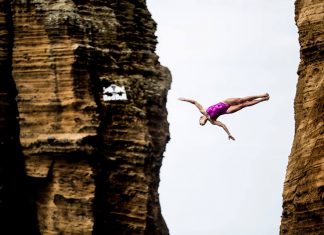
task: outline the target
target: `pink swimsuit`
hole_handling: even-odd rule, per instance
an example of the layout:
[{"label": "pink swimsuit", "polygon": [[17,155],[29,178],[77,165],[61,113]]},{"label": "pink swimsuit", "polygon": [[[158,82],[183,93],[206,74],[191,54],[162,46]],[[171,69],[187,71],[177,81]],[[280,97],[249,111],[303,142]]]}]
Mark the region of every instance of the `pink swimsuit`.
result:
[{"label": "pink swimsuit", "polygon": [[225,114],[227,110],[230,106],[230,105],[223,102],[220,102],[216,104],[209,107],[208,107],[206,111],[211,119],[216,119],[221,115]]}]

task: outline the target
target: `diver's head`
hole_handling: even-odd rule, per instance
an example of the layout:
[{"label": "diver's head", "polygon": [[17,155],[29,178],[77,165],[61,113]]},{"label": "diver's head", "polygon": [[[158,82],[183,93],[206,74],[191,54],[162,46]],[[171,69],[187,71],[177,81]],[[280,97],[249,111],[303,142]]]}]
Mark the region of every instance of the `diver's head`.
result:
[{"label": "diver's head", "polygon": [[208,119],[206,116],[201,116],[199,120],[199,122],[201,126],[205,125]]}]

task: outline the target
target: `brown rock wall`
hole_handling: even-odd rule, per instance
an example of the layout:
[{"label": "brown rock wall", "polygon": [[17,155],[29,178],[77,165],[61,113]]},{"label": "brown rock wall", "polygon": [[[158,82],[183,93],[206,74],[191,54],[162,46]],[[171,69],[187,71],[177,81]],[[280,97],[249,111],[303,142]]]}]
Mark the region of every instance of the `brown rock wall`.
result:
[{"label": "brown rock wall", "polygon": [[[156,25],[147,9],[145,1],[112,0],[108,1],[92,0],[87,1],[57,0],[44,1],[38,0],[15,0],[1,2],[0,23],[0,44],[5,46],[0,50],[1,72],[6,70],[8,86],[2,85],[0,89],[6,90],[0,94],[0,105],[14,111],[10,116],[8,112],[1,113],[0,128],[7,128],[7,122],[13,122],[13,128],[7,131],[16,135],[16,144],[22,148],[14,147],[11,151],[20,149],[21,162],[20,166],[21,188],[28,188],[30,203],[35,201],[38,216],[35,216],[35,208],[26,206],[26,215],[34,215],[31,228],[42,234],[168,234],[168,230],[162,218],[158,195],[159,173],[166,144],[169,138],[166,104],[166,99],[171,80],[170,72],[166,68],[161,66],[155,53],[156,39],[155,35]],[[125,87],[128,100],[103,101],[103,88],[112,84]],[[8,96],[11,100],[6,102]]]},{"label": "brown rock wall", "polygon": [[296,0],[296,16],[295,18],[299,33],[300,51],[300,63],[298,71],[299,78],[295,100],[295,136],[287,169],[283,195],[283,210],[281,228],[281,234],[298,234],[302,235],[307,234],[323,234],[324,228],[324,155],[323,127],[324,99],[324,2],[315,0]]},{"label": "brown rock wall", "polygon": [[12,20],[9,1],[0,1],[0,229],[0,234],[7,234],[7,230],[12,234],[38,234],[36,220],[36,207],[31,198],[31,194],[29,194],[29,184],[24,173],[24,162],[19,139],[19,127],[17,118],[18,112],[15,98],[17,91],[11,74],[12,68],[11,64],[12,56]]}]

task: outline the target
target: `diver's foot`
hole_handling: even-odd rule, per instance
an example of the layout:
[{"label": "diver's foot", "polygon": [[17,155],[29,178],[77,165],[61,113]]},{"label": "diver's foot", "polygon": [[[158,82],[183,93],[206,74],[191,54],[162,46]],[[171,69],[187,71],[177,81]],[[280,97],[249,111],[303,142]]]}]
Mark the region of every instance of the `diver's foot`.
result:
[{"label": "diver's foot", "polygon": [[261,99],[265,100],[265,101],[270,99],[270,96],[268,95],[266,96],[265,96]]},{"label": "diver's foot", "polygon": [[263,97],[269,97],[269,93],[264,93],[266,94],[260,95]]}]

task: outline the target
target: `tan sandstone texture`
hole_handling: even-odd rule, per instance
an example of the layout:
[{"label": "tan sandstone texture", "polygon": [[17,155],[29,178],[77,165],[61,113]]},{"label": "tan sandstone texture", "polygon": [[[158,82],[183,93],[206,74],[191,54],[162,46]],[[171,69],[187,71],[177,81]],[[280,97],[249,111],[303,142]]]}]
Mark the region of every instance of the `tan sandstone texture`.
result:
[{"label": "tan sandstone texture", "polygon": [[283,198],[283,207],[282,220],[280,234],[295,235],[324,235],[324,229],[324,127],[323,123],[324,111],[324,0],[297,0],[295,4],[296,14],[295,19],[299,31],[300,53],[300,63],[298,71],[299,78],[295,100],[295,135],[291,153],[289,160],[284,187]]},{"label": "tan sandstone texture", "polygon": [[[155,35],[156,25],[147,8],[145,0],[0,0],[0,155],[0,234],[56,234],[165,235],[169,233],[161,214],[158,191],[160,169],[165,148],[169,138],[166,104],[167,93],[170,87],[171,75],[167,68],[161,66],[155,51],[157,41]],[[103,100],[104,89],[114,84],[125,89],[128,99],[116,100]]]}]

